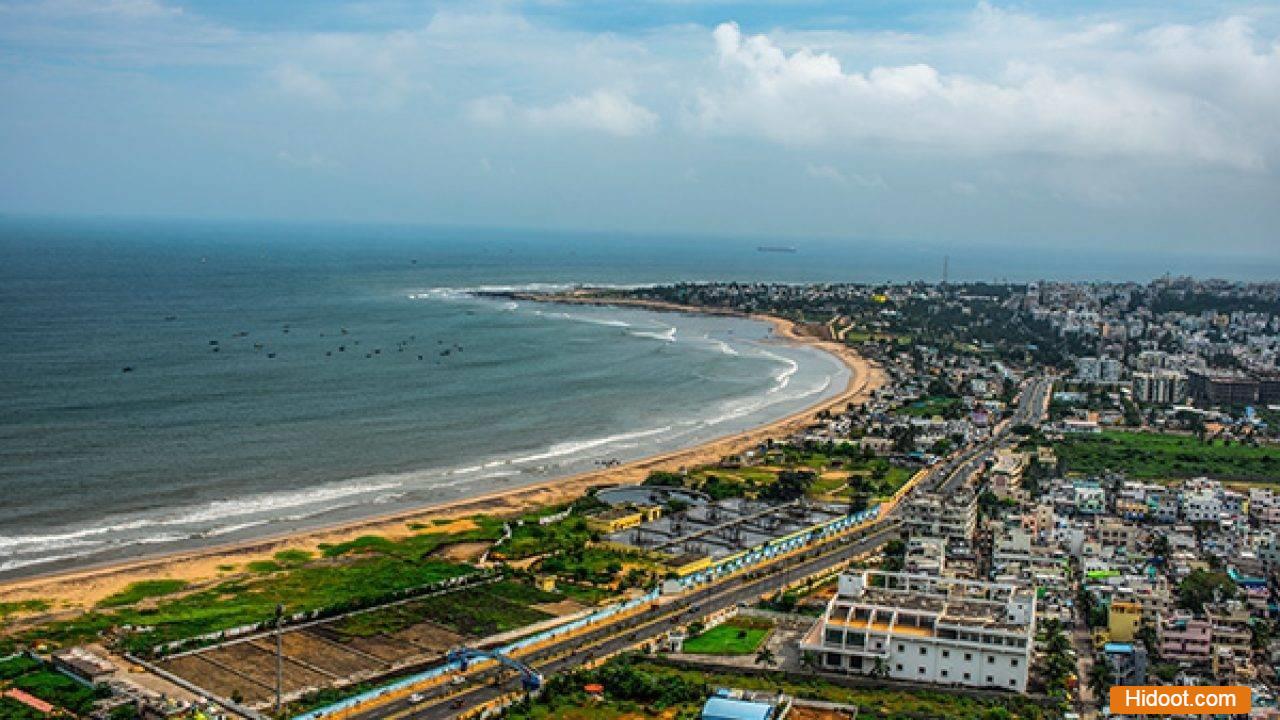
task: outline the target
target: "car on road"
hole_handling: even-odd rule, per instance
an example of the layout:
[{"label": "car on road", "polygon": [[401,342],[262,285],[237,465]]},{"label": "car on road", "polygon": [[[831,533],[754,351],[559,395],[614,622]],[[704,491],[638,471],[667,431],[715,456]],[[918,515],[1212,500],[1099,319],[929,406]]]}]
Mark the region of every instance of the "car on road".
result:
[{"label": "car on road", "polygon": [[412,693],[408,699],[411,704],[420,704],[426,700],[426,696],[422,693]]}]

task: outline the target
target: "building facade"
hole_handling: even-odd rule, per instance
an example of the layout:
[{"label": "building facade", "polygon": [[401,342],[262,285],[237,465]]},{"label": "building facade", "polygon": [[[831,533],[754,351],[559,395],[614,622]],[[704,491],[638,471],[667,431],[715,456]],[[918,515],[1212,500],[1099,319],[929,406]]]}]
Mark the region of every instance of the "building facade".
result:
[{"label": "building facade", "polygon": [[863,570],[840,575],[837,592],[823,615],[801,641],[801,650],[814,653],[819,667],[826,670],[922,682],[1025,692],[1032,656],[1036,606],[1035,594],[1030,589],[1015,585],[933,577],[915,574]]}]

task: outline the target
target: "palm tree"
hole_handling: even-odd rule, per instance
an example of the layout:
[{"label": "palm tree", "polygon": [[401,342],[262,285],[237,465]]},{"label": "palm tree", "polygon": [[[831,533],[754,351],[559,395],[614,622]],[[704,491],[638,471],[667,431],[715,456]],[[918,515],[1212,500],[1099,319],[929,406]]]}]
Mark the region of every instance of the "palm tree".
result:
[{"label": "palm tree", "polygon": [[807,650],[802,652],[799,659],[800,665],[803,669],[812,674],[817,672],[818,661],[816,653]]},{"label": "palm tree", "polygon": [[1087,679],[1089,687],[1095,698],[1098,702],[1102,702],[1102,698],[1106,694],[1112,679],[1112,675],[1108,660],[1103,656],[1097,658],[1091,668]]},{"label": "palm tree", "polygon": [[771,649],[766,645],[757,652],[755,659],[755,664],[770,667],[777,665],[777,660],[775,655]]}]

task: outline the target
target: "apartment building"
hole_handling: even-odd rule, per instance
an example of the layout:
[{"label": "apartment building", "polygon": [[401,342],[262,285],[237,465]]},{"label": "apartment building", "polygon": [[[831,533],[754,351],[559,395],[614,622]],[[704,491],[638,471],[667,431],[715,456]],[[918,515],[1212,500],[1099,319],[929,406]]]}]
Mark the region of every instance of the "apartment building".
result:
[{"label": "apartment building", "polygon": [[1036,604],[1034,591],[1021,586],[902,573],[863,570],[840,575],[837,592],[822,616],[801,641],[801,650],[816,653],[821,668],[830,671],[885,676],[899,680],[1025,691],[1032,657]]},{"label": "apartment building", "polygon": [[1170,370],[1155,370],[1147,372],[1134,372],[1132,382],[1132,388],[1133,398],[1140,403],[1149,404],[1170,404],[1182,402],[1187,398],[1187,377],[1182,373]]},{"label": "apartment building", "polygon": [[1165,659],[1176,662],[1207,663],[1211,659],[1212,627],[1208,620],[1196,618],[1188,613],[1180,612],[1162,619],[1158,634],[1160,643],[1160,656]]},{"label": "apartment building", "polygon": [[1143,609],[1140,603],[1113,599],[1108,608],[1108,632],[1111,639],[1117,642],[1132,642],[1136,637],[1140,627],[1143,614]]},{"label": "apartment building", "polygon": [[1204,522],[1218,522],[1222,514],[1222,506],[1217,493],[1211,490],[1200,490],[1202,491],[1184,492],[1181,499],[1181,510],[1183,518],[1189,522],[1195,523]]},{"label": "apartment building", "polygon": [[952,494],[925,493],[904,506],[904,529],[912,536],[941,538],[953,544],[967,544],[973,537],[977,520],[977,506],[976,497],[972,490],[962,489]]},{"label": "apartment building", "polygon": [[1260,488],[1251,488],[1249,492],[1248,509],[1250,520],[1263,528],[1280,526],[1280,495],[1268,489]]}]

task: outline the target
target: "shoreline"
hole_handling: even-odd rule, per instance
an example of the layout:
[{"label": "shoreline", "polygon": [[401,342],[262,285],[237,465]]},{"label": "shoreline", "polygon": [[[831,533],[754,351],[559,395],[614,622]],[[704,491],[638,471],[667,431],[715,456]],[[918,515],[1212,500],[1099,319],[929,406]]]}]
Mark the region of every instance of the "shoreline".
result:
[{"label": "shoreline", "polygon": [[[47,615],[91,606],[138,580],[165,578],[182,579],[193,587],[241,575],[247,563],[268,559],[281,550],[318,551],[318,545],[342,543],[367,534],[399,539],[416,533],[409,524],[459,520],[477,514],[505,515],[576,499],[593,486],[638,484],[653,470],[672,470],[717,462],[722,458],[770,438],[785,435],[810,424],[818,412],[862,401],[884,382],[883,371],[847,346],[802,333],[800,324],[768,315],[752,315],[725,309],[689,307],[646,300],[574,295],[520,295],[521,300],[634,307],[658,311],[749,317],[769,324],[776,339],[814,346],[836,357],[850,372],[845,389],[798,412],[742,432],[715,438],[690,447],[649,456],[614,467],[594,469],[509,489],[300,530],[290,530],[250,539],[54,571],[0,581],[0,594],[8,600],[44,600],[50,605]],[[228,565],[236,565],[236,571],[221,570]]]}]

